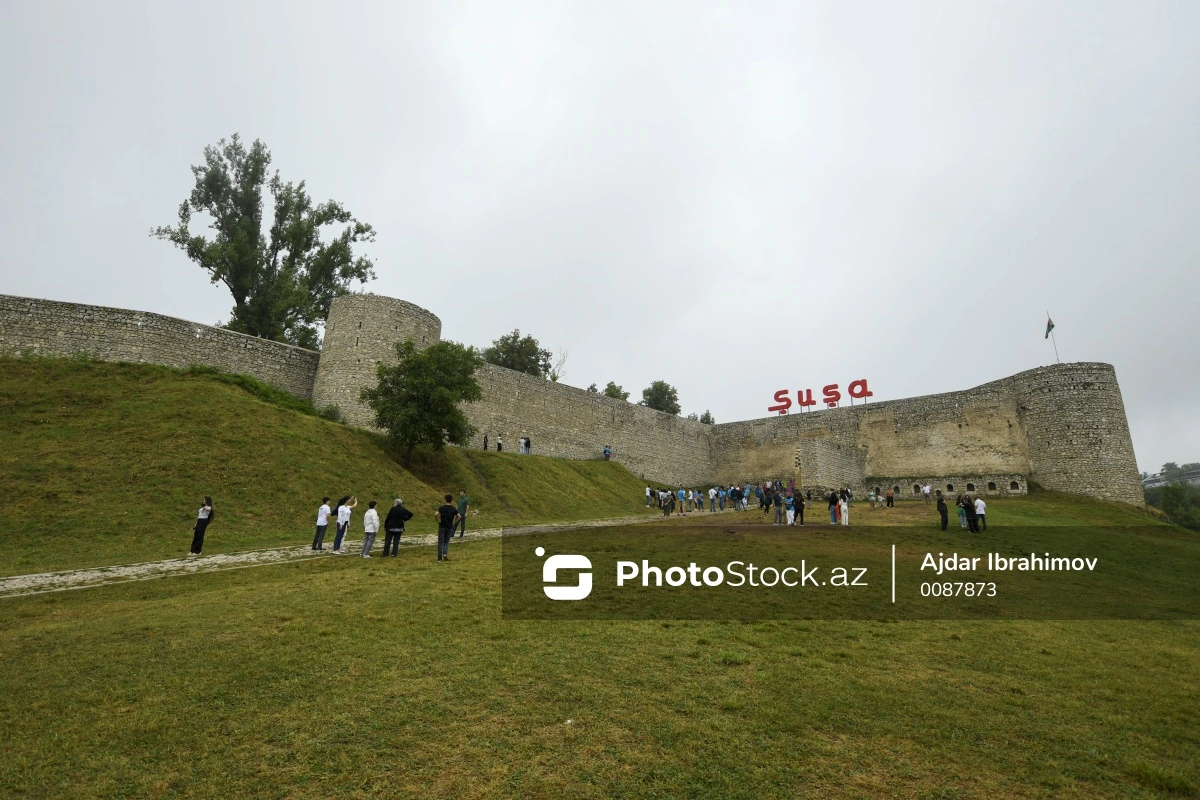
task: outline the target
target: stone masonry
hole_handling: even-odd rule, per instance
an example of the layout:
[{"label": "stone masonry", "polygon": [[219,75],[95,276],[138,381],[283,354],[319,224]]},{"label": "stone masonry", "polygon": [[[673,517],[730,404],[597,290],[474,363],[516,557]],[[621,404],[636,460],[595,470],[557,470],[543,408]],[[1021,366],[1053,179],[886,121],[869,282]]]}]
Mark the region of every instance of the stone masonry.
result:
[{"label": "stone masonry", "polygon": [[[1031,480],[1043,487],[1141,505],[1143,498],[1123,403],[1113,368],[1108,364],[1084,363],[1041,367],[964,391],[713,425],[707,425],[491,365],[477,373],[484,397],[464,409],[479,431],[474,447],[503,435],[507,450],[515,452],[518,437],[529,436],[534,454],[574,459],[599,458],[605,444],[614,448],[614,459],[656,484],[695,486],[794,477],[798,465],[802,486],[818,489],[845,486],[856,490],[894,487],[900,497],[914,497],[914,488],[926,483],[945,492],[1025,493]],[[358,399],[361,389],[374,383],[378,363],[394,363],[394,343],[409,338],[422,348],[440,341],[441,322],[434,314],[404,301],[368,294],[340,296],[332,304],[321,354],[155,314],[0,295],[0,353],[70,356],[80,353],[103,360],[155,363],[178,367],[199,364],[250,375],[322,406],[337,405],[351,425],[371,427],[372,414]]]}]

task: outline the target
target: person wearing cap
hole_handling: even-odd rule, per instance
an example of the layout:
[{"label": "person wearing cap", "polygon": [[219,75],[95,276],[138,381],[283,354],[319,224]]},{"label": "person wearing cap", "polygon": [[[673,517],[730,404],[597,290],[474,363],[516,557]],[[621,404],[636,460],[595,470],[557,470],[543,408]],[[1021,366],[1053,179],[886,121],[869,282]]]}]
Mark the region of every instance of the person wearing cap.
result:
[{"label": "person wearing cap", "polygon": [[385,536],[385,544],[383,552],[384,558],[390,554],[393,558],[397,555],[400,538],[405,529],[405,523],[413,517],[413,513],[404,508],[402,499],[397,498],[386,516],[384,524]]}]

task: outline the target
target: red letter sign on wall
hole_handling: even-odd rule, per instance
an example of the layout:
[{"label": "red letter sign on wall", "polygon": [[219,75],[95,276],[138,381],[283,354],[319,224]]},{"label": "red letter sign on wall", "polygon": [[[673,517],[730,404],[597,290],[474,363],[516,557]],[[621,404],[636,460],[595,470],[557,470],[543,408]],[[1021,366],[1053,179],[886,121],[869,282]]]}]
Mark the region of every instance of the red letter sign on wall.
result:
[{"label": "red letter sign on wall", "polygon": [[802,407],[808,407],[816,405],[817,401],[813,397],[811,389],[797,391],[798,404]]},{"label": "red letter sign on wall", "polygon": [[873,392],[868,390],[868,384],[866,379],[860,379],[851,382],[848,387],[849,394],[852,398],[859,399],[865,398],[873,396]]},{"label": "red letter sign on wall", "polygon": [[774,393],[774,399],[778,405],[768,407],[768,412],[777,412],[781,415],[786,414],[792,403],[791,399],[788,396],[788,390],[782,389]]},{"label": "red letter sign on wall", "polygon": [[827,406],[831,408],[836,406],[842,395],[838,389],[838,384],[831,384],[823,387],[823,400]]}]

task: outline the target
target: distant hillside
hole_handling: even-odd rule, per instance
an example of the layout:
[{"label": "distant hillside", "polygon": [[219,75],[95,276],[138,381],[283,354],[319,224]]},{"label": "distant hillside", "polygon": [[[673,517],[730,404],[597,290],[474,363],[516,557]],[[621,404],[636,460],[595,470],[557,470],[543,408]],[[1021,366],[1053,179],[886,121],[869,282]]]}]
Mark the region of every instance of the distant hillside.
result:
[{"label": "distant hillside", "polygon": [[601,518],[644,512],[643,482],[615,462],[578,461],[450,448],[441,453],[419,451],[410,473],[391,458],[381,437],[270,402],[271,391],[253,382],[151,366],[48,359],[0,361],[0,480],[6,495],[0,506],[0,575],[147,560],[186,554],[195,509],[205,494],[213,496],[217,514],[206,544],[206,553],[309,542],[321,495],[355,494],[361,499],[351,529],[358,539],[367,500],[376,499],[385,508],[398,496],[417,514],[408,530],[418,533],[434,531],[433,514],[442,494],[466,488],[477,511],[469,525],[489,527],[520,522]]}]

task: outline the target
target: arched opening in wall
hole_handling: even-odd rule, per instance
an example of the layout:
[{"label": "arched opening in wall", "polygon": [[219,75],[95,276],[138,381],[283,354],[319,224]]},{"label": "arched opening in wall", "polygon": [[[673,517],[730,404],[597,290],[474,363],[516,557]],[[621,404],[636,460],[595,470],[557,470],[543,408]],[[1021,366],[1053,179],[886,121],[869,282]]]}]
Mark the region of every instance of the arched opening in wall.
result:
[{"label": "arched opening in wall", "polygon": [[1014,481],[1010,483],[1010,490],[1019,491],[1020,487],[1018,482]]},{"label": "arched opening in wall", "polygon": [[966,488],[967,492],[975,491],[975,485],[972,483],[967,483]]},{"label": "arched opening in wall", "polygon": [[873,489],[878,496],[881,492],[881,487],[877,486]]},{"label": "arched opening in wall", "polygon": [[946,489],[949,493],[950,492],[954,491],[954,485],[952,484],[948,484],[946,485]]},{"label": "arched opening in wall", "polygon": [[896,484],[893,488],[893,492],[896,496],[900,494],[900,486]]},{"label": "arched opening in wall", "polygon": [[917,484],[913,484],[913,493],[916,494],[920,494],[921,487]]},{"label": "arched opening in wall", "polygon": [[994,491],[997,489],[997,485],[993,482],[989,482],[987,485],[988,490],[990,491]]}]

